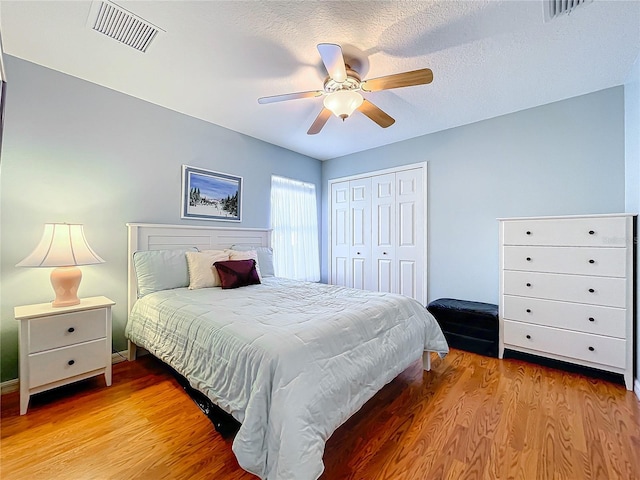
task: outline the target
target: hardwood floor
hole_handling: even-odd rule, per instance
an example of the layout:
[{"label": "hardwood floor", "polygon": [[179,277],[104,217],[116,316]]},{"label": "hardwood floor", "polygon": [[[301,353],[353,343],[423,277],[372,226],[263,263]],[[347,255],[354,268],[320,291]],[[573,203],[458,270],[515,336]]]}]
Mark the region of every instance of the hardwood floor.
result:
[{"label": "hardwood floor", "polygon": [[[423,372],[419,361],[384,388],[328,440],[324,459],[326,470],[321,479],[414,480],[463,479],[573,479],[640,479],[640,403],[634,394],[617,384],[538,366],[517,360],[499,360],[454,350],[443,360],[433,357],[431,372]],[[240,469],[231,450],[231,440],[223,440],[163,365],[149,356],[135,362],[125,362],[114,366],[113,385],[107,388],[99,377],[32,398],[28,414],[20,417],[17,392],[2,396],[1,412],[0,476],[3,480],[26,479],[154,479],[195,479],[240,480],[257,478]]]}]

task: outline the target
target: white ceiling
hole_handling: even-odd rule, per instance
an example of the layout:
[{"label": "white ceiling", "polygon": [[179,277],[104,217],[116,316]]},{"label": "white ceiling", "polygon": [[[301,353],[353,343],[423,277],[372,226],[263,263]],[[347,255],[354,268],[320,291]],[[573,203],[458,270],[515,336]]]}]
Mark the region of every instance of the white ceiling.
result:
[{"label": "white ceiling", "polygon": [[[5,53],[39,64],[321,160],[352,153],[622,84],[640,50],[640,1],[596,0],[550,22],[544,21],[542,0],[350,1],[115,1],[121,6],[164,30],[144,54],[90,29],[86,24],[92,3],[84,1],[1,1],[0,24]],[[322,98],[302,99],[259,106],[257,97],[320,89],[326,74],[315,45],[323,42],[340,44],[349,63],[358,70],[363,79],[427,67],[435,72],[432,84],[365,94],[367,98],[397,120],[390,128],[382,129],[358,111],[344,122],[333,116],[319,135],[305,134],[322,107]]]}]

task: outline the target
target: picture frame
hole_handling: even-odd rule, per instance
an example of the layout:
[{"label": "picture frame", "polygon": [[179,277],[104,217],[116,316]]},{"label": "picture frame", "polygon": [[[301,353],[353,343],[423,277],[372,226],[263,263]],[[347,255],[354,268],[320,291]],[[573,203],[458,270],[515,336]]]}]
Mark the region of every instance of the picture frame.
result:
[{"label": "picture frame", "polygon": [[182,207],[181,218],[241,222],[242,202],[242,177],[191,166],[182,165]]}]

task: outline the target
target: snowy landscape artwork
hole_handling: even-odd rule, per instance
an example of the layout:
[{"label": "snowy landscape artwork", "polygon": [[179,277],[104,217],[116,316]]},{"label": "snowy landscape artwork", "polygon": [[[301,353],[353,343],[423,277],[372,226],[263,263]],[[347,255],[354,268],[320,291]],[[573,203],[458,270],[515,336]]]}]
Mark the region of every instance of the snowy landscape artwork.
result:
[{"label": "snowy landscape artwork", "polygon": [[183,165],[182,218],[193,218],[214,220],[241,221],[241,209],[242,177],[235,176],[194,167]]}]

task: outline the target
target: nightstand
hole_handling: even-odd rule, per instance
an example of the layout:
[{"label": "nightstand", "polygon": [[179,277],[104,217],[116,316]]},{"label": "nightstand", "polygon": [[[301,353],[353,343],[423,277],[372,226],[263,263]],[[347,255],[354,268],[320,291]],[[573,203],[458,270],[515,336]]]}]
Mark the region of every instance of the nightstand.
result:
[{"label": "nightstand", "polygon": [[67,307],[53,307],[48,303],[14,307],[15,319],[20,321],[19,342],[20,368],[20,415],[26,414],[31,395],[94,376],[104,374],[107,387],[111,385],[112,318],[111,307],[116,303],[104,296],[81,299],[80,304]]}]

